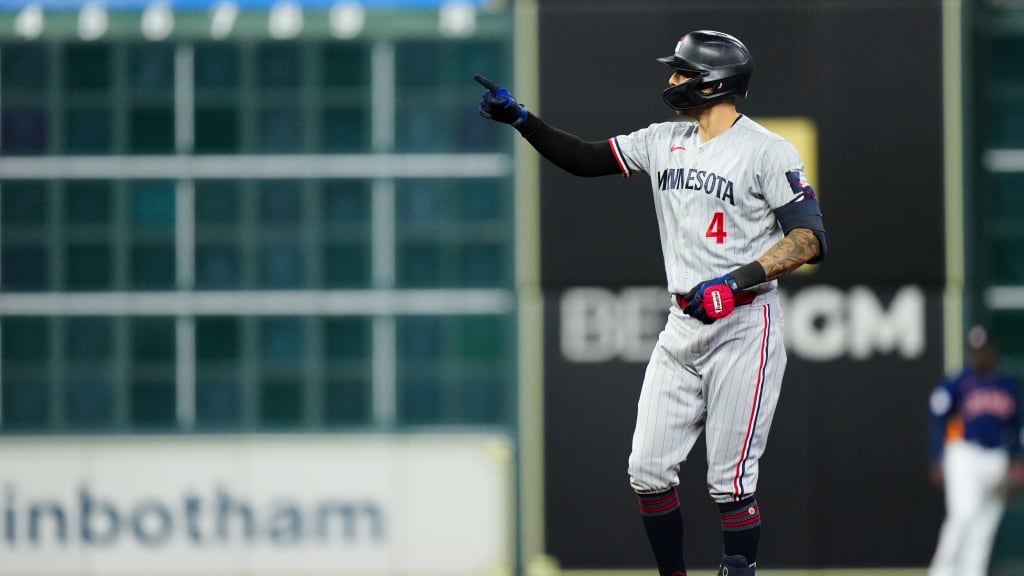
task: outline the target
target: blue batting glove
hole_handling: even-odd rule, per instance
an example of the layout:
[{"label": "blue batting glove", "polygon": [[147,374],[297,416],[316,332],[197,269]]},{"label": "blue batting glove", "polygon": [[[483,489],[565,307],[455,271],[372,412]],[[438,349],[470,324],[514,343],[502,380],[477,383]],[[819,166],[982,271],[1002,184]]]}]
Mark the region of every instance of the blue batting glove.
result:
[{"label": "blue batting glove", "polygon": [[481,116],[499,122],[509,124],[515,127],[519,126],[526,120],[527,114],[526,108],[517,102],[507,89],[503,88],[478,73],[474,78],[477,82],[487,88],[486,92],[482,95],[478,109]]}]

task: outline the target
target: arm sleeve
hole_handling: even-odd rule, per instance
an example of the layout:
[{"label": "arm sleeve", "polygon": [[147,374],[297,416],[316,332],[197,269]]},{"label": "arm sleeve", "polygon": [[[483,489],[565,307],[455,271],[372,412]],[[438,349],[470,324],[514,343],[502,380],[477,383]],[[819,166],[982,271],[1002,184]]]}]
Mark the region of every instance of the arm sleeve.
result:
[{"label": "arm sleeve", "polygon": [[938,460],[942,458],[948,422],[954,411],[956,401],[953,392],[953,388],[950,382],[944,382],[934,389],[929,399],[930,423],[930,437],[929,446],[931,460]]},{"label": "arm sleeve", "polygon": [[616,157],[609,140],[587,142],[574,135],[550,126],[538,117],[528,113],[526,121],[518,128],[523,137],[543,156],[560,168],[576,176],[601,176],[621,173],[620,163]]},{"label": "arm sleeve", "polygon": [[1011,428],[1010,434],[1011,434],[1009,450],[1012,457],[1020,457],[1024,452],[1024,428],[1022,428],[1022,413],[1020,400],[1021,398],[1020,394],[1021,390],[1018,382],[1013,381],[1013,389],[1016,394],[1016,398],[1015,409],[1011,418],[1010,424]]},{"label": "arm sleeve", "polygon": [[799,201],[795,200],[788,204],[774,210],[777,219],[785,234],[789,234],[793,229],[802,228],[811,230],[819,241],[819,251],[817,256],[807,262],[811,264],[819,263],[825,260],[828,250],[822,215],[816,199],[804,199]]}]

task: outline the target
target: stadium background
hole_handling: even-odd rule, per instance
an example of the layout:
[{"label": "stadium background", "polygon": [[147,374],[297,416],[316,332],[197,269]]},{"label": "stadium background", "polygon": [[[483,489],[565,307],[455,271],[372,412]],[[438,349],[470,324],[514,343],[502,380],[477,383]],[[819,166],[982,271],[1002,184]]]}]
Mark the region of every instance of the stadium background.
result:
[{"label": "stadium background", "polygon": [[[918,570],[929,560],[942,513],[941,495],[926,482],[926,397],[941,375],[960,366],[962,326],[978,320],[994,325],[1010,369],[1024,377],[1021,204],[1024,5],[949,0],[641,3],[599,1],[419,2],[3,3],[0,15],[0,214],[0,574],[51,573],[637,574],[650,564],[624,471],[636,394],[664,301],[660,253],[646,180],[576,180],[542,163],[511,131],[477,118],[477,71],[509,86],[525,104],[559,126],[596,140],[670,117],[659,98],[666,72],[655,61],[688,28],[720,28],[744,38],[758,60],[751,96],[740,108],[793,138],[811,166],[828,224],[832,260],[784,282],[791,363],[761,487],[768,523],[762,565],[776,568]],[[704,496],[700,445],[682,477],[690,554],[699,567],[710,568],[719,555],[714,510]],[[1017,574],[1024,563],[1024,507],[1015,502],[997,541],[994,574]],[[926,529],[904,528],[912,516]]]}]

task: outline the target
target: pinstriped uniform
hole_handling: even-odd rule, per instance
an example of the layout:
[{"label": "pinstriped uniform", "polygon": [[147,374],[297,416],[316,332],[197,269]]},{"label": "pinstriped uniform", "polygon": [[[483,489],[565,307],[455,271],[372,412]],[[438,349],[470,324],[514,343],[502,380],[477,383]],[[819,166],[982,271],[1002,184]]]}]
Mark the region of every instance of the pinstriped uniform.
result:
[{"label": "pinstriped uniform", "polygon": [[[650,358],[640,396],[629,469],[631,484],[638,493],[656,493],[678,485],[678,471],[702,430],[706,430],[709,491],[716,502],[738,501],[756,491],[759,466],[780,392],[787,359],[783,341],[783,316],[776,290],[775,280],[752,288],[758,294],[752,303],[736,307],[730,316],[707,325],[685,314],[673,297],[666,325]],[[681,295],[701,281],[718,277],[761,256],[784,235],[773,211],[803,195],[802,163],[793,145],[743,115],[729,130],[701,144],[695,122],[664,122],[609,140],[624,176],[643,171],[651,177],[669,291]]]}]

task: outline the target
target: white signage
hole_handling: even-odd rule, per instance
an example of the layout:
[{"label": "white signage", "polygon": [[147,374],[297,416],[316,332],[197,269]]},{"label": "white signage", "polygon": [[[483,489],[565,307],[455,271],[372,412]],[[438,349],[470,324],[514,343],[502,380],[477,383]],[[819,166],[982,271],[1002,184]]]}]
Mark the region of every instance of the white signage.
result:
[{"label": "white signage", "polygon": [[512,573],[512,451],[505,437],[482,435],[394,436],[298,436],[45,438],[5,439],[0,443],[0,575],[7,574],[235,574],[499,575]]},{"label": "white signage", "polygon": [[[847,357],[859,361],[878,355],[895,354],[904,359],[918,358],[925,352],[925,293],[919,286],[901,286],[887,305],[869,286],[855,286],[845,290],[830,285],[813,285],[790,294],[782,292],[787,352],[808,361],[823,362]],[[582,287],[565,290],[560,301],[560,344],[562,355],[568,362],[591,363],[613,361],[646,362],[666,322],[671,301],[664,288],[630,287],[617,291],[596,287]]]}]

